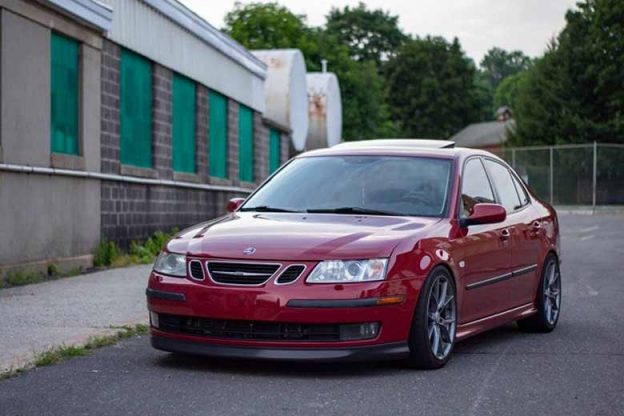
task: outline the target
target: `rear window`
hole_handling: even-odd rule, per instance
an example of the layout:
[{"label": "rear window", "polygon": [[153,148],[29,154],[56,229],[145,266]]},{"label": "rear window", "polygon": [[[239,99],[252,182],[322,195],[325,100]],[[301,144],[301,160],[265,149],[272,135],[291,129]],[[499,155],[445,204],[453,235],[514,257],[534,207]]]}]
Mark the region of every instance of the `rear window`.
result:
[{"label": "rear window", "polygon": [[513,182],[511,174],[507,168],[501,164],[490,160],[484,160],[490,174],[494,187],[495,187],[500,198],[500,202],[508,213],[522,207],[516,188]]}]

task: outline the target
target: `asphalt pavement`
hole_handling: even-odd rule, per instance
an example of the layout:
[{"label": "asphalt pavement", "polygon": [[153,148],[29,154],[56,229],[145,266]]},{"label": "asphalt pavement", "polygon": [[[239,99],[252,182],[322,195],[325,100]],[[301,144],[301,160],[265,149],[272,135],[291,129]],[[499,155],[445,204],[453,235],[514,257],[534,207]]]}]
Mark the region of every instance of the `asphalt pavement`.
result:
[{"label": "asphalt pavement", "polygon": [[562,314],[557,329],[549,334],[525,334],[510,325],[470,339],[458,345],[449,364],[441,370],[421,371],[403,368],[400,363],[308,364],[216,360],[177,356],[150,349],[148,336],[139,337],[54,366],[39,368],[0,383],[0,415],[315,415],[536,415],[624,415],[624,216],[562,215],[563,257],[563,299]]}]

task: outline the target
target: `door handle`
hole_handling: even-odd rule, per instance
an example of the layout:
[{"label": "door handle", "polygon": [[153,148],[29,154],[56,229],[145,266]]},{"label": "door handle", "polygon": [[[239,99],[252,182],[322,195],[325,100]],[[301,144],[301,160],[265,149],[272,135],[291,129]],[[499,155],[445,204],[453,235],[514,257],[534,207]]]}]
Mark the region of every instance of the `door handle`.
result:
[{"label": "door handle", "polygon": [[541,222],[536,220],[532,222],[531,226],[532,230],[537,231],[539,231],[542,227]]},{"label": "door handle", "polygon": [[503,229],[502,231],[501,229],[500,236],[501,240],[503,240],[504,241],[509,239],[511,235],[509,229]]}]

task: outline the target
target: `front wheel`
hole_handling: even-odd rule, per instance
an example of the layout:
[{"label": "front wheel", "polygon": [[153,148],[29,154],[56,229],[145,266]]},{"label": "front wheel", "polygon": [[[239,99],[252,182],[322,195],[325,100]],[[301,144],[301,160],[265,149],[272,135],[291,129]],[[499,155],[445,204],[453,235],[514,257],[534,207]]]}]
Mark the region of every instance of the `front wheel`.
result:
[{"label": "front wheel", "polygon": [[554,254],[549,254],[545,259],[540,282],[536,296],[536,304],[538,311],[534,316],[517,321],[518,325],[522,330],[532,332],[551,332],[556,326],[559,318],[561,305],[561,276],[559,268],[559,262]]},{"label": "front wheel", "polygon": [[443,267],[435,268],[427,279],[421,291],[413,319],[409,342],[410,354],[408,361],[410,365],[418,368],[433,369],[443,367],[449,359],[455,342],[456,324],[457,320],[456,291],[453,279],[449,272]]}]

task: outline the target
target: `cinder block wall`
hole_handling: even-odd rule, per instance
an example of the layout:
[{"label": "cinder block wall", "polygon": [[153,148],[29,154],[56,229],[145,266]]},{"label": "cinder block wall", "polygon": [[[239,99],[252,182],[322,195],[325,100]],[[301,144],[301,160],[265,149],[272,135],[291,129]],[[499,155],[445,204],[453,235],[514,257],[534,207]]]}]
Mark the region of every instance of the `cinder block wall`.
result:
[{"label": "cinder block wall", "polygon": [[[104,180],[101,187],[101,220],[103,237],[127,247],[131,241],[145,239],[155,231],[186,227],[224,214],[227,201],[234,197],[244,197],[249,193],[218,190],[202,190],[164,186],[138,184]],[[208,88],[202,85],[196,85],[196,161],[197,171],[195,175],[177,174],[172,171],[172,71],[157,64],[152,65],[153,82],[153,167],[155,178],[225,186],[243,187],[251,190],[268,176],[268,129],[259,113],[254,114],[254,183],[239,183],[239,103],[228,98],[228,179],[209,177],[209,111]],[[102,67],[102,141],[102,172],[114,174],[128,174],[119,164],[119,80],[120,46],[105,39],[103,48]],[[282,161],[288,160],[288,135],[283,134]]]}]

